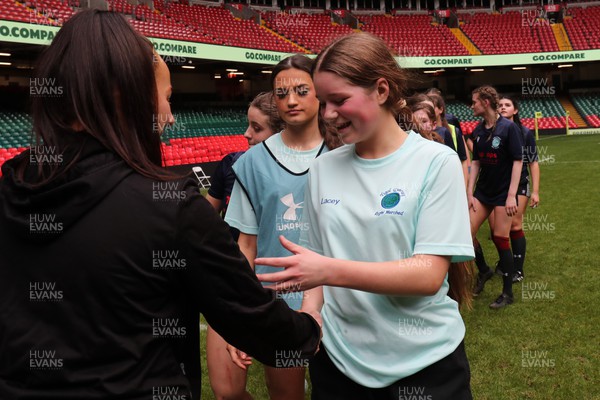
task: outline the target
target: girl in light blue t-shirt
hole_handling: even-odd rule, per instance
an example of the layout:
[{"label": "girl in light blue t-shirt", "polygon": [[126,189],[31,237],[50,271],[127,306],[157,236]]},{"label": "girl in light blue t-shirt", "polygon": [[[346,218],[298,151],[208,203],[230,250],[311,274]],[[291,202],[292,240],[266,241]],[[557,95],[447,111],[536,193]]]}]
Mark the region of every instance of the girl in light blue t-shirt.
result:
[{"label": "girl in light blue t-shirt", "polygon": [[345,146],[320,156],[311,166],[305,191],[303,220],[309,228],[301,235],[300,246],[280,237],[282,245],[295,255],[283,258],[257,258],[255,263],[286,268],[280,272],[258,275],[260,280],[274,283],[278,289],[305,290],[302,311],[321,312],[323,321],[323,342],[320,351],[310,365],[313,400],[406,399],[412,398],[460,400],[471,399],[469,367],[463,344],[465,327],[458,309],[459,303],[470,302],[469,270],[464,263],[474,257],[464,182],[460,161],[452,149],[403,130],[401,126],[412,124],[412,117],[403,100],[408,79],[407,72],[399,68],[391,52],[380,38],[363,33],[349,35],[333,42],[320,53],[313,68],[313,77],[323,117],[335,126]]}]

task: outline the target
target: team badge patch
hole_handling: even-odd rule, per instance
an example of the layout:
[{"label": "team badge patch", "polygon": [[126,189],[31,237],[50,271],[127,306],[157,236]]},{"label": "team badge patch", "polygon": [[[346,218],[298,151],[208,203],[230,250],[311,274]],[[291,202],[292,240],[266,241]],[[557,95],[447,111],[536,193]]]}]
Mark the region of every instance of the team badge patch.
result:
[{"label": "team badge patch", "polygon": [[500,137],[497,136],[493,138],[492,145],[491,147],[494,149],[498,149],[500,145],[501,141]]},{"label": "team badge patch", "polygon": [[400,201],[400,197],[401,199],[400,193],[396,192],[392,192],[384,196],[381,201],[381,206],[385,209],[389,209],[395,207]]}]

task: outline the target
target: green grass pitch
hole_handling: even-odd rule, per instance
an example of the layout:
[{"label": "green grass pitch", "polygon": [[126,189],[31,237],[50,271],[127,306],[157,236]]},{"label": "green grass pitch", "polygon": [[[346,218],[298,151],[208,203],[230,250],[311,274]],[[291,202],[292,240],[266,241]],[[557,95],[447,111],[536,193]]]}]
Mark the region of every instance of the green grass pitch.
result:
[{"label": "green grass pitch", "polygon": [[[474,302],[474,310],[462,312],[467,329],[465,342],[471,368],[472,378],[471,382],[474,398],[478,400],[565,399],[600,399],[600,310],[600,236],[598,232],[600,219],[600,135],[542,137],[538,142],[541,160],[540,206],[536,209],[528,209],[524,223],[527,240],[527,255],[524,268],[526,280],[514,285],[515,303],[503,310],[491,310],[487,307],[501,291],[501,279],[495,276],[486,286],[485,290]],[[250,370],[247,388],[256,400],[268,400],[262,368],[257,361]],[[485,252],[488,264],[492,265],[498,260],[486,223],[478,235]],[[203,399],[214,399],[208,380],[205,356],[205,331],[202,331]],[[305,398],[310,399],[310,390]]]}]

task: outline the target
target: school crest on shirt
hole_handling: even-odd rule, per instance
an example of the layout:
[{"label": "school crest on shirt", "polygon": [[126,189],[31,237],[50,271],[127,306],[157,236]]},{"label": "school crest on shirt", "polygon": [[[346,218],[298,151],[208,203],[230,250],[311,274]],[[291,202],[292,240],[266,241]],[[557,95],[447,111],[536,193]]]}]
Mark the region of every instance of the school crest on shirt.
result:
[{"label": "school crest on shirt", "polygon": [[497,136],[493,138],[491,147],[494,149],[498,149],[500,146],[501,142],[501,138]]},{"label": "school crest on shirt", "polygon": [[402,197],[406,195],[403,189],[395,188],[391,188],[384,191],[379,194],[380,200],[380,205],[381,209],[375,212],[375,216],[388,215],[403,215],[405,211],[400,211],[396,209],[401,202]]}]

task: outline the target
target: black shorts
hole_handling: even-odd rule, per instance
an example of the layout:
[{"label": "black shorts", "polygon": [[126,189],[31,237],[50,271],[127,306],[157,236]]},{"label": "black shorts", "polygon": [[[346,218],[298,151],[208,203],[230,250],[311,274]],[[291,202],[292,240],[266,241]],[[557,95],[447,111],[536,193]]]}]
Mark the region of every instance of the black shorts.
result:
[{"label": "black shorts", "polygon": [[473,196],[479,200],[483,204],[491,206],[505,206],[507,197],[509,193],[505,192],[494,195],[489,195],[484,193],[480,190],[476,188]]},{"label": "black shorts", "polygon": [[523,184],[521,184],[519,185],[517,193],[518,196],[524,196],[529,197],[531,196],[529,183],[527,182]]},{"label": "black shorts", "polygon": [[387,387],[381,388],[368,388],[355,382],[339,371],[330,359],[322,344],[321,349],[310,364],[309,369],[312,386],[312,400],[397,400],[419,398],[438,400],[472,400],[470,385],[470,369],[462,341],[455,351],[439,361],[412,375],[402,379]]}]

